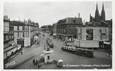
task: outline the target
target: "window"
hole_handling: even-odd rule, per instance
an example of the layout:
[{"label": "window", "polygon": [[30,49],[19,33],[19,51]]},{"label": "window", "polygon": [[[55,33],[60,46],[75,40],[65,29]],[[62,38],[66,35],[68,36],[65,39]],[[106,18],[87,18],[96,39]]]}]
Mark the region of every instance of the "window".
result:
[{"label": "window", "polygon": [[24,37],[29,37],[29,32],[24,32]]},{"label": "window", "polygon": [[17,31],[17,26],[14,26],[14,31]]},{"label": "window", "polygon": [[74,25],[76,22],[75,18],[73,21]]},{"label": "window", "polygon": [[22,38],[23,36],[23,32],[19,32],[19,37]]},{"label": "window", "polygon": [[6,40],[8,40],[8,35],[6,35]]},{"label": "window", "polygon": [[86,34],[86,40],[93,40],[93,29],[86,29],[87,36]]},{"label": "window", "polygon": [[23,30],[25,30],[25,27],[23,25]]},{"label": "window", "polygon": [[15,39],[17,36],[18,38],[18,33],[16,31],[14,34]]},{"label": "window", "polygon": [[9,35],[9,39],[11,39],[11,35]]},{"label": "window", "polygon": [[19,30],[19,26],[17,26],[17,30]]},{"label": "window", "polygon": [[19,36],[19,31],[18,33],[18,38]]},{"label": "window", "polygon": [[9,32],[9,22],[4,22],[4,32]]},{"label": "window", "polygon": [[24,33],[22,31],[22,37],[24,37]]},{"label": "window", "polygon": [[19,30],[22,31],[23,29],[23,27],[21,26],[19,26]]},{"label": "window", "polygon": [[9,32],[9,27],[4,27],[4,32]]},{"label": "window", "polygon": [[100,39],[102,40],[108,38],[106,37],[107,29],[105,28],[101,29],[99,30],[101,30],[100,35]]}]

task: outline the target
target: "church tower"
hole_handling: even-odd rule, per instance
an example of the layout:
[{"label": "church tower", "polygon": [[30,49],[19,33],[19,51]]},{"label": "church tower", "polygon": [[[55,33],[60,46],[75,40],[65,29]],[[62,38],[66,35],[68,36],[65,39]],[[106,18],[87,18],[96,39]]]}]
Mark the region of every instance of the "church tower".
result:
[{"label": "church tower", "polygon": [[99,22],[98,21],[100,20],[100,16],[98,8],[98,4],[96,4],[95,16],[95,21]]},{"label": "church tower", "polygon": [[105,21],[105,15],[104,4],[102,6],[101,16],[101,20]]}]

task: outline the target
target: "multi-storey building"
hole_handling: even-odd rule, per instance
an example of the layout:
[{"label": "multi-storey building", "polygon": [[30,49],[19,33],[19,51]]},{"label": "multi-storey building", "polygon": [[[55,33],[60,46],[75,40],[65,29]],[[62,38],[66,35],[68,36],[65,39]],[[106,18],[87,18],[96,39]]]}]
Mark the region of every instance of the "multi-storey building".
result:
[{"label": "multi-storey building", "polygon": [[82,22],[82,18],[80,18],[80,13],[77,19],[76,17],[67,18],[60,20],[55,24],[54,25],[54,31],[55,29],[54,33],[57,34],[55,35],[64,40],[72,40],[76,39],[75,45],[81,47],[99,47],[99,42],[101,41],[105,42],[103,41],[110,41],[111,43],[110,38],[111,37],[110,34],[112,32],[111,29],[112,29],[110,24],[113,22],[105,20],[105,16],[104,5],[102,7],[101,17],[99,14],[98,10],[98,6],[96,5],[95,17],[92,17],[90,14],[90,21],[85,23]]},{"label": "multi-storey building", "polygon": [[8,61],[9,63],[10,58],[12,58],[12,56],[16,54],[20,51],[21,51],[22,47],[32,46],[30,45],[34,44],[34,36],[38,33],[38,29],[39,27],[38,23],[32,22],[30,20],[25,22],[17,21],[12,21],[7,17],[9,16],[4,16],[4,21],[3,19],[4,23],[4,63],[5,65]]},{"label": "multi-storey building", "polygon": [[53,26],[51,25],[43,25],[45,26],[41,26],[41,30],[44,32],[51,34],[53,33]]},{"label": "multi-storey building", "polygon": [[25,21],[25,25],[24,29],[25,27],[24,32],[25,30],[24,37],[24,45],[25,47],[33,45],[35,43],[34,39],[35,41],[34,37],[37,36],[38,32],[39,34],[39,24],[31,21],[32,20],[27,20],[29,21]]},{"label": "multi-storey building", "polygon": [[35,23],[30,20],[22,22],[20,21],[12,21],[12,23],[14,27],[14,40],[17,44],[21,44],[22,47],[26,47],[30,46],[34,43],[34,39],[33,39],[36,34],[38,33],[38,29],[39,27],[38,23]]},{"label": "multi-storey building", "polygon": [[16,54],[16,52],[19,48],[18,47],[14,41],[14,37],[13,33],[14,35],[13,29],[13,25],[11,23],[10,18],[9,20],[8,16],[4,16],[4,63],[6,63],[10,60],[8,59],[15,54]]},{"label": "multi-storey building", "polygon": [[78,17],[71,17],[60,20],[52,26],[54,26],[54,32],[57,36],[58,37],[62,39],[63,40],[65,40],[65,38],[71,38],[72,40],[72,38],[77,36],[76,32],[76,30],[77,32],[76,27],[83,25],[82,20],[82,18],[80,17],[80,13]]},{"label": "multi-storey building", "polygon": [[24,36],[24,23],[19,21],[12,21],[11,23],[13,24],[14,30],[13,29],[14,35],[14,40],[16,44],[20,44],[23,48],[24,44],[24,38],[23,40]]}]

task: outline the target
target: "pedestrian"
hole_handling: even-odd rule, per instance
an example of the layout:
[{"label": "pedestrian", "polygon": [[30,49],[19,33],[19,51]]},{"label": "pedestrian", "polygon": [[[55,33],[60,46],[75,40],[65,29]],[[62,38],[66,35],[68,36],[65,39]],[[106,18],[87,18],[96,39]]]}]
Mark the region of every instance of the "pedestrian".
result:
[{"label": "pedestrian", "polygon": [[34,65],[37,65],[36,60],[35,58],[34,61]]},{"label": "pedestrian", "polygon": [[36,60],[36,65],[38,65],[38,60]]},{"label": "pedestrian", "polygon": [[103,48],[103,41],[99,41],[99,47],[102,48]]},{"label": "pedestrian", "polygon": [[39,61],[37,65],[38,67],[39,68],[40,68],[40,64]]},{"label": "pedestrian", "polygon": [[52,48],[54,48],[53,42],[50,46]]},{"label": "pedestrian", "polygon": [[23,55],[23,50],[21,50],[21,55]]},{"label": "pedestrian", "polygon": [[101,49],[101,41],[99,41],[99,46]]},{"label": "pedestrian", "polygon": [[102,41],[102,48],[104,48],[104,41]]},{"label": "pedestrian", "polygon": [[33,59],[33,63],[35,66],[35,59]]}]

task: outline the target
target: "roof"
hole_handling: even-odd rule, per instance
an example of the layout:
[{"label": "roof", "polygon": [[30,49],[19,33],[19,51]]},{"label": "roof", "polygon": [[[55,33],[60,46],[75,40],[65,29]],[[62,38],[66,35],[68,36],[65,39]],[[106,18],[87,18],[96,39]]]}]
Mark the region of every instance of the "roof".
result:
[{"label": "roof", "polygon": [[26,24],[24,22],[18,21],[11,21],[11,24],[15,26],[24,26]]},{"label": "roof", "polygon": [[31,26],[38,26],[39,28],[39,24],[37,23],[32,22],[28,23],[27,23],[20,21],[11,21],[10,24],[12,24],[14,26],[26,26],[24,25]]}]

